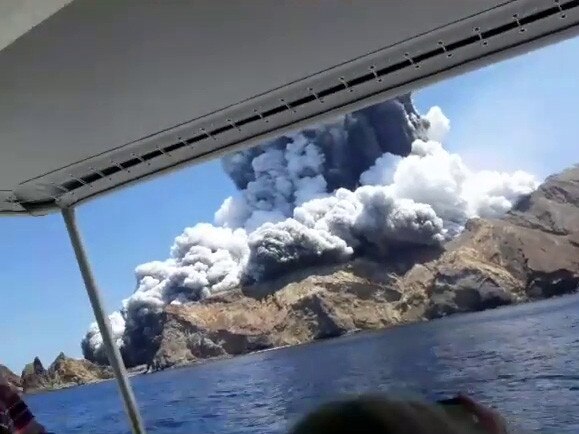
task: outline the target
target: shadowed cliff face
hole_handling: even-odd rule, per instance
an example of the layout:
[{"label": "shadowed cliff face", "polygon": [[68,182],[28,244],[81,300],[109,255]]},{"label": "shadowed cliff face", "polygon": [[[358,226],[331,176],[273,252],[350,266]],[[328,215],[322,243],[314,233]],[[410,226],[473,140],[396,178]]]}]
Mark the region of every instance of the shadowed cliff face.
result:
[{"label": "shadowed cliff face", "polygon": [[160,322],[160,337],[141,350],[153,355],[150,362],[155,370],[215,357],[225,357],[270,348],[303,343],[365,329],[378,329],[402,323],[436,318],[458,312],[468,312],[574,292],[579,287],[579,168],[575,167],[551,177],[535,192],[524,198],[502,219],[474,219],[469,221],[463,233],[441,249],[420,249],[402,254],[387,263],[360,258],[346,264],[298,270],[277,280],[211,296],[202,302],[166,307]]}]

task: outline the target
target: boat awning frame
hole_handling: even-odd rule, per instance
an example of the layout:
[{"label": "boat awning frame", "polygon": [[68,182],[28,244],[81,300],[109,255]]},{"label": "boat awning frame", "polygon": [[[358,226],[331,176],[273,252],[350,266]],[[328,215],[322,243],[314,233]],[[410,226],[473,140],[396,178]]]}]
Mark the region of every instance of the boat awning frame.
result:
[{"label": "boat awning frame", "polygon": [[272,90],[266,90],[260,95],[234,103],[229,106],[115,147],[105,152],[21,182],[9,190],[0,190],[0,214],[21,214],[42,215],[72,206],[105,193],[191,163],[198,163],[304,126],[346,113],[451,76],[459,74],[576,34],[579,27],[579,1],[526,0],[506,2],[455,22],[343,63]]}]

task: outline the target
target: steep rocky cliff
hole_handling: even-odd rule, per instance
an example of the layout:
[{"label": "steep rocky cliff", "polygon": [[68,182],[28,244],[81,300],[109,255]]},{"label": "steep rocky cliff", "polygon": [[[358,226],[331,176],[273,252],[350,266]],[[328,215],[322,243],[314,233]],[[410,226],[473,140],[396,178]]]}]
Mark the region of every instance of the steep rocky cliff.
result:
[{"label": "steep rocky cliff", "polygon": [[[420,270],[422,282],[430,298],[426,316],[431,317],[463,310],[476,310],[497,305],[548,297],[576,291],[579,285],[579,166],[547,179],[537,191],[522,200],[502,220],[471,220],[462,235],[446,246],[447,251],[439,260],[427,265],[426,270]],[[417,270],[413,270],[405,278],[407,282],[415,276]]]},{"label": "steep rocky cliff", "polygon": [[112,372],[109,368],[96,365],[89,361],[82,359],[79,360],[66,357],[62,352],[46,370],[38,357],[24,368],[21,378],[22,387],[25,392],[34,392],[59,389],[96,382],[107,379],[112,378]]},{"label": "steep rocky cliff", "polygon": [[401,323],[435,318],[454,313],[474,311],[573,292],[579,287],[579,168],[575,167],[550,178],[534,193],[520,201],[502,220],[476,219],[469,221],[463,233],[440,250],[426,250],[400,253],[395,262],[386,263],[359,258],[346,265],[295,271],[278,280],[213,296],[201,302],[167,307],[157,326],[161,333],[145,350],[152,355],[151,366],[155,370],[215,357],[222,357],[342,335],[357,330],[382,328]]}]

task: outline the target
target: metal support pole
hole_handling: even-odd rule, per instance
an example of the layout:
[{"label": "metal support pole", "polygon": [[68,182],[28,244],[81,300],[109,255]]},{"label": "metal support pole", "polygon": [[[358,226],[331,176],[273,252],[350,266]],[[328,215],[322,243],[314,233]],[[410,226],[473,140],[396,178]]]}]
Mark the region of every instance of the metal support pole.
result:
[{"label": "metal support pole", "polygon": [[127,373],[119,349],[114,341],[109,320],[104,310],[102,301],[99,292],[80,234],[76,221],[74,210],[73,208],[64,208],[62,213],[66,226],[82,276],[97,322],[110,363],[115,375],[125,406],[131,425],[134,434],[145,434],[145,430],[132,389],[129,383]]}]

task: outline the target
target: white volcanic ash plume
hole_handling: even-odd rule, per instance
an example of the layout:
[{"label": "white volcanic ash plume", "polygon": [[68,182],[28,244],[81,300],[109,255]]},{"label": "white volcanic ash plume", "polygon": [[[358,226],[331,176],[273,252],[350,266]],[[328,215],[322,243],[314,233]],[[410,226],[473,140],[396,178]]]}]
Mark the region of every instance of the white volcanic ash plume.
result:
[{"label": "white volcanic ash plume", "polygon": [[212,292],[231,289],[239,284],[239,277],[248,253],[247,237],[245,231],[218,227],[203,222],[187,229],[176,238],[171,250],[171,258],[164,261],[155,261],[138,266],[135,271],[138,284],[136,291],[126,302],[124,308],[128,314],[142,310],[160,311],[167,303],[180,303],[203,298]]},{"label": "white volcanic ash plume", "polygon": [[[388,168],[384,171],[391,176],[390,187],[395,197],[411,199],[417,202],[429,204],[439,217],[445,221],[447,226],[463,225],[469,217],[498,217],[510,209],[518,198],[531,192],[539,185],[532,175],[519,171],[512,174],[489,171],[476,172],[469,169],[458,155],[447,152],[439,142],[416,140],[413,145],[413,154],[397,162],[394,170]],[[385,179],[389,175],[383,174],[381,178]]]},{"label": "white volcanic ash plume", "polygon": [[361,175],[361,183],[366,184],[386,184],[395,198],[410,199],[416,202],[428,204],[445,223],[445,227],[455,233],[461,230],[467,219],[474,217],[492,218],[500,216],[509,210],[520,197],[530,193],[537,188],[538,183],[535,177],[523,171],[508,173],[492,171],[474,171],[469,169],[458,154],[449,153],[434,137],[445,138],[451,124],[437,106],[430,110],[427,116],[431,126],[427,133],[428,140],[417,139],[413,142],[411,154],[405,158],[398,157],[387,154],[378,159],[374,165]]},{"label": "white volcanic ash plume", "polygon": [[[108,358],[104,349],[102,336],[99,330],[96,322],[92,322],[84,338],[81,343],[81,347],[85,358],[100,364],[104,365],[108,364]],[[123,344],[123,335],[125,331],[125,320],[123,316],[120,312],[117,311],[112,313],[109,317],[114,340],[120,348]]]},{"label": "white volcanic ash plume", "polygon": [[306,226],[335,235],[344,240],[356,250],[365,249],[385,254],[391,249],[401,245],[436,245],[443,241],[445,232],[442,221],[429,205],[395,197],[390,186],[361,186],[353,192],[345,189],[338,189],[333,196],[308,202],[294,211],[294,218]]},{"label": "white volcanic ash plume", "polygon": [[[154,338],[156,317],[167,304],[178,304],[203,298],[213,292],[231,289],[239,285],[241,272],[249,252],[246,233],[243,229],[235,230],[215,226],[205,223],[201,223],[187,229],[176,238],[171,250],[171,258],[164,261],[154,261],[138,266],[135,271],[137,287],[134,293],[124,301],[122,311],[113,313],[110,318],[115,338],[122,339],[117,341],[122,346],[144,347],[148,341]],[[81,344],[85,358],[106,364],[106,358],[102,345],[102,338],[96,324],[92,324]],[[143,364],[142,358],[125,357],[130,361],[135,360],[133,364]]]},{"label": "white volcanic ash plume", "polygon": [[313,199],[322,197],[339,188],[355,189],[359,184],[360,174],[369,168],[384,152],[406,157],[411,151],[412,142],[417,138],[425,137],[428,121],[420,117],[413,107],[409,94],[341,117],[333,122],[284,136],[256,147],[226,156],[222,160],[224,169],[240,190],[240,196],[226,200],[216,215],[215,221],[217,225],[235,228],[242,227],[251,232],[267,221],[278,222],[292,216],[293,208]]},{"label": "white volcanic ash plume", "polygon": [[320,264],[337,263],[346,259],[353,253],[353,249],[342,239],[326,231],[308,227],[293,219],[288,219],[282,222],[274,223],[266,223],[260,227],[249,236],[249,242],[250,254],[248,264],[244,271],[244,275],[248,281],[261,281],[289,272],[287,271]]},{"label": "white volcanic ash plume", "polygon": [[[437,245],[459,233],[470,217],[497,217],[509,210],[518,198],[533,191],[538,184],[534,177],[524,172],[506,173],[470,170],[458,155],[447,152],[440,142],[449,131],[450,123],[438,107],[434,107],[422,118],[416,113],[408,95],[340,118],[335,122],[288,135],[256,147],[229,155],[223,159],[224,169],[239,189],[239,195],[225,199],[215,216],[216,226],[200,222],[176,238],[169,259],[144,264],[136,268],[137,289],[123,304],[122,313],[115,313],[115,335],[123,346],[123,353],[130,365],[147,362],[152,355],[140,349],[151,347],[158,334],[158,317],[167,304],[197,301],[215,292],[229,290],[241,284],[267,280],[296,269],[316,265],[338,263],[356,255],[391,256],[401,249]],[[102,340],[95,327],[91,327],[82,344],[85,357],[94,360],[102,356]]]}]

